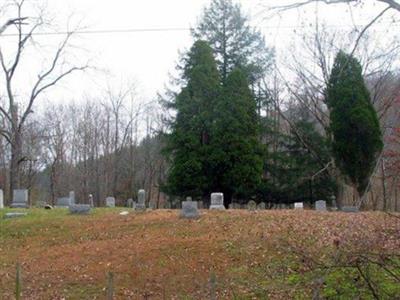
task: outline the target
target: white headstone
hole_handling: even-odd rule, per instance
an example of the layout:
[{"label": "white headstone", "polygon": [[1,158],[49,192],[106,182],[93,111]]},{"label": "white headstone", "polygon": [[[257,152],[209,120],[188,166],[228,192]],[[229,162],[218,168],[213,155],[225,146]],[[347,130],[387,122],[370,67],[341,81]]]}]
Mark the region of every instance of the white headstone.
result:
[{"label": "white headstone", "polygon": [[145,190],[142,189],[138,191],[138,201],[135,208],[137,210],[146,210],[145,199]]},{"label": "white headstone", "polygon": [[211,204],[209,209],[212,210],[225,210],[225,207],[223,203],[224,202],[223,193],[212,193],[211,196]]},{"label": "white headstone", "polygon": [[303,209],[303,202],[298,202],[294,203],[294,208],[297,209]]},{"label": "white headstone", "polygon": [[28,190],[26,189],[16,189],[18,190],[13,190],[13,200],[11,206],[13,208],[28,208]]},{"label": "white headstone", "polygon": [[71,202],[71,204],[75,204],[75,192],[74,191],[70,191],[69,193],[69,197]]},{"label": "white headstone", "polygon": [[318,211],[327,211],[326,203],[327,202],[323,200],[319,200],[315,202],[315,209]]},{"label": "white headstone", "polygon": [[4,207],[4,196],[3,191],[4,190],[0,189],[0,209],[3,209]]},{"label": "white headstone", "polygon": [[106,200],[106,207],[115,207],[115,198],[113,197],[107,197]]}]

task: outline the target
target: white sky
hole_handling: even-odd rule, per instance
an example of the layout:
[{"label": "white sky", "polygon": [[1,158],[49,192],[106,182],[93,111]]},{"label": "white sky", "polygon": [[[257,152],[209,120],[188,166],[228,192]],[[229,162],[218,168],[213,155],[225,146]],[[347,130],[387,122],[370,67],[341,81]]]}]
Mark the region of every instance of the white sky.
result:
[{"label": "white sky", "polygon": [[[97,95],[110,84],[111,85],[136,81],[139,87],[140,97],[146,101],[153,99],[158,91],[162,91],[164,84],[168,82],[168,73],[174,71],[180,51],[189,48],[192,42],[189,31],[181,31],[83,34],[76,37],[73,44],[79,48],[69,50],[74,55],[69,57],[77,62],[89,60],[98,70],[93,70],[84,74],[76,74],[45,95],[53,101],[77,101],[85,95]],[[59,30],[65,30],[68,18],[73,14],[70,24],[80,23],[87,30],[114,30],[160,28],[188,28],[195,25],[203,7],[209,4],[208,0],[64,0],[48,0],[48,8],[54,19],[59,25]],[[317,6],[311,5],[306,9],[289,11],[280,17],[269,18],[262,5],[275,5],[287,2],[286,0],[241,0],[244,12],[252,17],[252,24],[261,28],[265,35],[268,45],[276,48],[279,61],[284,61],[287,51],[293,51],[288,47],[293,43],[299,46],[298,33],[304,31],[315,21],[314,12]],[[319,5],[319,21],[323,20],[333,28],[351,29],[352,24],[366,24],[384,7],[371,0],[366,0],[364,6],[350,11],[348,6],[331,6]],[[34,77],[42,64],[41,60],[52,52],[45,52],[40,56],[32,50],[32,55],[24,61],[27,74]],[[377,38],[385,37],[391,19],[387,18],[375,27]],[[62,36],[36,37],[41,44],[51,45],[60,40]],[[12,38],[4,37],[0,39],[0,45],[10,43]],[[399,24],[391,26],[391,32],[398,32],[399,27],[393,28]],[[20,76],[21,81],[30,82],[24,79],[26,74]],[[0,14],[0,20],[4,20],[5,16]]]}]

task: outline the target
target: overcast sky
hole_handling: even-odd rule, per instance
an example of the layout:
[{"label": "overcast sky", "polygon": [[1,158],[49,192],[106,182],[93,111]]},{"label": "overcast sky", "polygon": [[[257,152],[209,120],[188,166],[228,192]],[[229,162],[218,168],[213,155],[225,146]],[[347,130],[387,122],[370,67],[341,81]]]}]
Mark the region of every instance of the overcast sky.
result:
[{"label": "overcast sky", "polygon": [[[163,90],[164,84],[168,82],[168,73],[174,70],[180,51],[187,49],[192,42],[188,28],[195,26],[204,6],[209,4],[209,0],[102,0],[48,0],[48,10],[59,26],[57,30],[65,30],[68,18],[71,27],[79,23],[88,31],[103,31],[141,29],[172,29],[168,31],[119,32],[81,34],[75,37],[73,42],[77,49],[71,49],[73,56],[69,57],[81,61],[90,60],[90,63],[98,68],[84,74],[77,74],[62,83],[62,86],[45,95],[53,100],[66,102],[74,99],[78,101],[85,95],[96,95],[109,84],[116,85],[120,83],[137,82],[140,97],[147,101],[155,97],[156,93]],[[284,0],[240,0],[243,10],[252,20],[252,24],[259,27],[265,35],[268,46],[275,47],[279,62],[284,60],[289,47],[300,45],[298,39],[299,33],[309,30],[309,25],[315,22],[316,5],[312,5],[303,10],[294,10],[272,18],[265,10],[265,6],[284,3]],[[323,21],[333,28],[342,29],[351,29],[354,24],[362,25],[368,23],[383,7],[370,0],[363,7],[350,10],[347,6],[335,6],[318,5],[319,21]],[[33,76],[41,66],[40,59],[47,56],[51,52],[38,56],[32,52],[36,64],[25,60],[28,73]],[[390,20],[389,16],[375,27],[376,34],[382,36],[389,27]],[[59,41],[63,36],[36,37],[43,44],[51,45]],[[6,40],[11,43],[11,38],[2,38],[1,43],[5,44]]]}]

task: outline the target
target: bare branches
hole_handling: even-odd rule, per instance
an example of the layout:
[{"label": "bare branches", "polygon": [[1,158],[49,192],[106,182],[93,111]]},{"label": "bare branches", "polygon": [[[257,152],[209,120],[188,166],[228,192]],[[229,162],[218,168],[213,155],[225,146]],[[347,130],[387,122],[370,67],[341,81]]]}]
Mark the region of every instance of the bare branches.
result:
[{"label": "bare branches", "polygon": [[[280,12],[293,9],[299,8],[317,2],[323,3],[328,5],[341,4],[347,4],[358,3],[361,1],[359,0],[306,0],[304,1],[296,2],[286,5],[276,6],[271,9]],[[400,12],[400,3],[399,3],[394,0],[377,0],[375,1],[387,4],[388,4],[388,8],[396,10]]]}]

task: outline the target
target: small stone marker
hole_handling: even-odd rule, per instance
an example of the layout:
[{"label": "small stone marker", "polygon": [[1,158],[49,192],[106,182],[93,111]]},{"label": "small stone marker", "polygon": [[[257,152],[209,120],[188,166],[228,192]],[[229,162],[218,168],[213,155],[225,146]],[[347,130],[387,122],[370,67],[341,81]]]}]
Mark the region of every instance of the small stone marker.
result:
[{"label": "small stone marker", "polygon": [[84,204],[73,204],[69,206],[69,210],[71,214],[80,214],[84,215],[89,214],[91,209],[90,205]]},{"label": "small stone marker", "polygon": [[125,216],[129,214],[129,212],[127,211],[123,211],[118,214],[124,216]]},{"label": "small stone marker", "polygon": [[47,210],[51,210],[54,208],[52,206],[47,204],[47,205],[44,206],[44,209]]},{"label": "small stone marker", "polygon": [[203,209],[204,208],[204,204],[203,201],[197,201],[198,203],[198,209]]},{"label": "small stone marker", "polygon": [[115,207],[115,198],[113,197],[107,197],[106,200],[106,207]]},{"label": "small stone marker", "polygon": [[251,200],[250,200],[247,205],[247,209],[250,211],[255,211],[257,207],[257,205],[255,201]]},{"label": "small stone marker", "polygon": [[303,203],[304,202],[298,202],[294,203],[294,209],[298,209],[302,210],[304,208]]},{"label": "small stone marker", "polygon": [[93,195],[91,194],[89,194],[89,204],[91,208],[94,208],[94,204]]},{"label": "small stone marker", "polygon": [[135,210],[140,210],[142,211],[146,210],[145,199],[145,190],[142,189],[138,191],[138,202],[136,206]]},{"label": "small stone marker", "polygon": [[197,201],[192,201],[192,199],[191,197],[187,197],[186,201],[183,201],[182,203],[182,207],[180,215],[180,217],[190,219],[194,219],[199,218],[198,204]]},{"label": "small stone marker", "polygon": [[68,207],[73,204],[71,198],[69,197],[60,197],[62,198],[58,198],[56,202],[56,207]]},{"label": "small stone marker", "polygon": [[2,189],[0,189],[0,209],[3,209],[4,207],[4,194]]},{"label": "small stone marker", "polygon": [[133,208],[134,204],[134,202],[132,198],[131,198],[127,200],[127,207],[129,208]]},{"label": "small stone marker", "polygon": [[331,206],[332,204],[331,209],[332,211],[336,211],[338,210],[336,201],[336,197],[334,196],[332,196],[331,201]]},{"label": "small stone marker", "polygon": [[70,191],[69,193],[69,197],[71,202],[71,204],[75,204],[76,203],[75,200],[75,192],[74,191]]},{"label": "small stone marker", "polygon": [[211,196],[211,204],[209,209],[212,210],[224,210],[226,209],[223,203],[224,199],[223,198],[223,193],[212,193]]},{"label": "small stone marker", "polygon": [[341,210],[344,212],[351,213],[358,213],[359,211],[358,207],[354,206],[343,206]]},{"label": "small stone marker", "polygon": [[23,217],[27,216],[27,213],[13,212],[9,212],[11,213],[6,213],[4,216],[5,219],[16,218]]},{"label": "small stone marker", "polygon": [[13,191],[13,200],[11,206],[13,208],[28,208],[28,190],[26,189],[18,189]]},{"label": "small stone marker", "polygon": [[258,204],[257,207],[258,210],[265,210],[266,208],[266,203],[264,202],[262,202]]},{"label": "small stone marker", "polygon": [[327,211],[326,203],[327,202],[323,200],[319,200],[315,202],[315,210],[320,211]]}]

